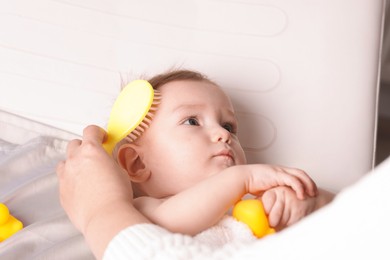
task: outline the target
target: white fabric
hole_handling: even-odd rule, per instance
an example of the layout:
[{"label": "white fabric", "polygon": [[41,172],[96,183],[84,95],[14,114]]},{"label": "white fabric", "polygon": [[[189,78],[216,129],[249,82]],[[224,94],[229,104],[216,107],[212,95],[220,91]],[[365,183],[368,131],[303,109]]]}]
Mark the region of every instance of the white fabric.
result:
[{"label": "white fabric", "polygon": [[46,125],[24,117],[4,111],[0,111],[0,138],[10,143],[17,144],[22,144],[29,141],[34,138],[41,136],[51,136],[62,139],[67,140],[81,137],[61,129],[56,128],[52,126]]},{"label": "white fabric", "polygon": [[82,236],[71,223],[59,203],[57,178],[55,171],[57,162],[65,158],[65,149],[67,142],[61,139],[47,136],[38,136],[22,144],[14,144],[0,139],[0,201],[8,206],[12,215],[23,222],[24,228],[6,240],[0,243],[0,259],[76,259],[94,259]]},{"label": "white fabric", "polygon": [[121,232],[111,241],[104,255],[104,260],[137,259],[260,259],[264,260],[307,259],[373,259],[380,260],[390,259],[389,241],[390,227],[390,205],[389,201],[390,195],[390,157],[384,163],[357,183],[341,192],[331,204],[319,210],[300,222],[282,232],[249,243],[232,242],[219,249],[215,249],[188,236],[170,233],[159,227],[149,224],[142,224],[127,228]]},{"label": "white fabric", "polygon": [[214,226],[196,235],[194,238],[198,243],[203,244],[211,248],[216,249],[222,247],[227,244],[232,243],[247,243],[255,241],[256,237],[252,233],[248,226],[243,223],[236,220],[231,216],[226,215]]}]

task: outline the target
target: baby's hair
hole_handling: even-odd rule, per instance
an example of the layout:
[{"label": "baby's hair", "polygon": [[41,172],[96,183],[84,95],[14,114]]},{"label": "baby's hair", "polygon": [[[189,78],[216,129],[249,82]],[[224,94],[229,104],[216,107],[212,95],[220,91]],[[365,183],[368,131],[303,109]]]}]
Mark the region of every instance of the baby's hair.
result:
[{"label": "baby's hair", "polygon": [[[205,75],[199,72],[193,70],[181,69],[174,69],[154,76],[150,78],[145,78],[152,86],[156,90],[162,86],[168,83],[175,81],[188,81],[207,82],[212,84],[217,85]],[[118,148],[122,145],[130,142],[131,138],[126,137],[120,141],[115,147],[113,151],[114,158],[116,158]],[[123,84],[122,88],[127,84]],[[163,101],[163,96],[162,99]]]},{"label": "baby's hair", "polygon": [[[203,81],[211,83],[215,85],[217,84],[211,80],[205,75],[199,72],[194,70],[182,69],[171,69],[163,73],[158,74],[154,76],[150,77],[143,75],[137,78],[142,79],[149,81],[148,82],[152,85],[155,90],[162,86],[170,82],[182,80],[197,81]],[[121,89],[123,89],[129,82],[130,77],[128,75],[126,79],[121,74]]]},{"label": "baby's hair", "polygon": [[160,74],[146,80],[154,87],[152,88],[157,89],[163,85],[164,85],[170,82],[183,80],[194,81],[203,81],[211,83],[215,85],[217,85],[215,83],[210,80],[207,76],[199,72],[191,70],[185,70],[181,69],[183,70],[173,70]]}]

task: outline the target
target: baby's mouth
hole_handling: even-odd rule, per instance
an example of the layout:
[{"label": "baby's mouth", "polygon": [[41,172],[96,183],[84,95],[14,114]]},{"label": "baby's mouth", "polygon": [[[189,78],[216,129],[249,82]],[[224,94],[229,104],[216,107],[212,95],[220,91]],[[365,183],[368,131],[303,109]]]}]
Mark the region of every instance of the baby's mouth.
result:
[{"label": "baby's mouth", "polygon": [[222,150],[215,155],[213,156],[218,158],[222,158],[224,159],[232,162],[233,165],[235,161],[234,158],[234,156],[231,150],[225,149],[223,150]]}]

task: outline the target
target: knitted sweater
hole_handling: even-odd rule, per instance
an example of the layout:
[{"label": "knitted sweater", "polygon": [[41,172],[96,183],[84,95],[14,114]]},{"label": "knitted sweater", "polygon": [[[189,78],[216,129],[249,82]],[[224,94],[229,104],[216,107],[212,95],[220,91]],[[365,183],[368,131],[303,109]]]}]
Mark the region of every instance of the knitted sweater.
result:
[{"label": "knitted sweater", "polygon": [[[151,242],[155,236],[161,238],[170,233],[163,229],[155,229],[155,226],[146,224],[137,226],[136,236],[134,236],[133,231],[123,231],[120,235],[115,238],[118,242],[118,244],[115,242],[111,243],[111,247],[118,247],[117,249],[111,250],[105,255],[105,259],[152,259],[156,258],[161,259],[172,259],[173,256],[169,256],[164,254],[160,247],[166,248],[169,252],[173,244],[182,244],[186,249],[182,256],[175,253],[175,259],[185,259],[192,258],[198,254],[200,249],[207,255],[212,251],[220,249],[227,245],[250,243],[256,240],[256,238],[245,224],[237,221],[232,216],[224,216],[221,221],[214,226],[204,231],[193,237],[177,234],[173,240],[170,239],[162,244],[156,245],[155,250],[145,250],[145,244],[151,247]],[[130,250],[131,255],[121,254],[130,249],[127,244],[139,248]],[[120,240],[126,241],[126,246],[122,248]],[[134,255],[132,254],[137,251],[141,252],[141,255]],[[189,245],[193,243],[193,247]],[[144,236],[144,231],[146,235]]]}]

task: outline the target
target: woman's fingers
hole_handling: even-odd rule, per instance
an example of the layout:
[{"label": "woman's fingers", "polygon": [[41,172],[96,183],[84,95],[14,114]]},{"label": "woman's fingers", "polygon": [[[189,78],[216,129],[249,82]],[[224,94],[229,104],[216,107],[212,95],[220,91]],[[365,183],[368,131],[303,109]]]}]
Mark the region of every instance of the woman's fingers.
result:
[{"label": "woman's fingers", "polygon": [[79,139],[74,139],[70,141],[67,146],[67,157],[69,158],[80,145],[81,145],[82,141]]},{"label": "woman's fingers", "polygon": [[88,125],[83,131],[83,142],[87,143],[89,142],[95,144],[101,145],[104,141],[106,137],[106,132],[101,128],[95,125]]}]

